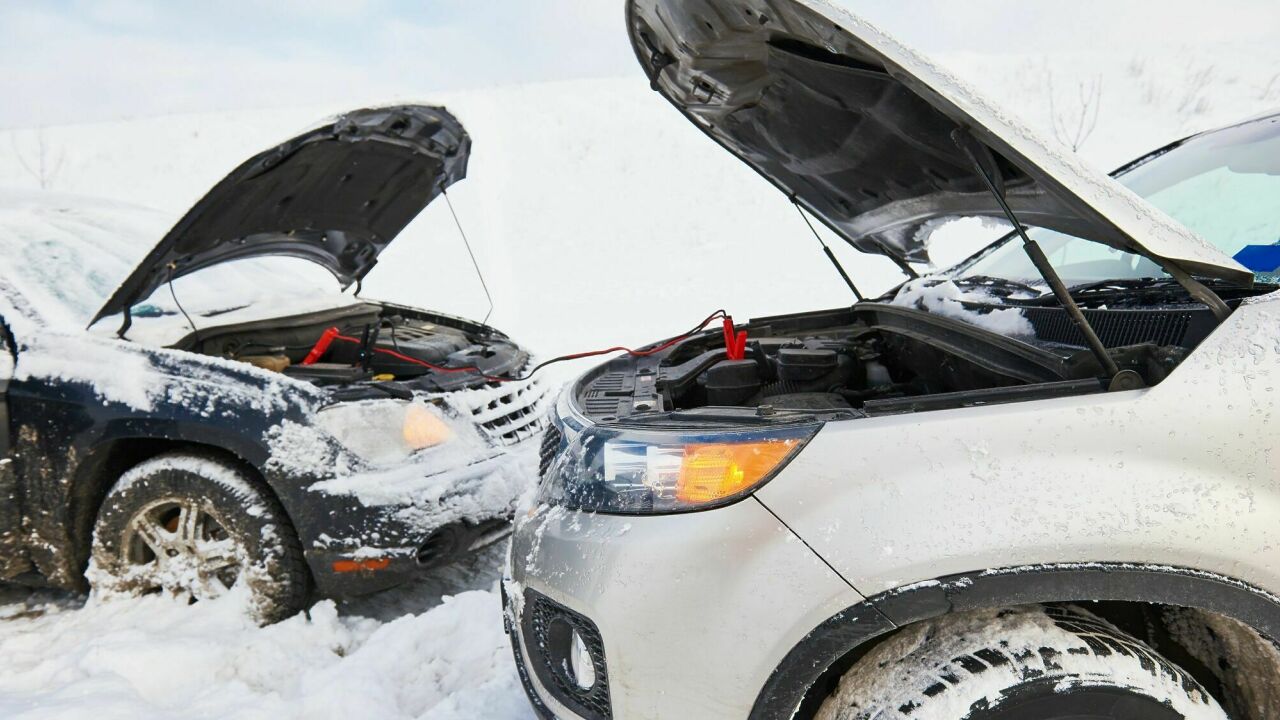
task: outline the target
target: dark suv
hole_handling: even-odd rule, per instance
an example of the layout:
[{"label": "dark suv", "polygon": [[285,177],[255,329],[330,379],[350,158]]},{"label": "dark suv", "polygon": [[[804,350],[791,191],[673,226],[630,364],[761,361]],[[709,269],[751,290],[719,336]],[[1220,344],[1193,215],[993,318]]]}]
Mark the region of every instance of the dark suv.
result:
[{"label": "dark suv", "polygon": [[80,198],[13,194],[0,198],[0,311],[4,347],[0,359],[0,579],[101,592],[174,592],[202,599],[242,586],[258,618],[268,622],[294,613],[314,594],[343,595],[372,591],[505,537],[512,508],[525,483],[506,450],[540,431],[544,391],[531,381],[505,382],[530,365],[528,352],[486,324],[358,297],[358,287],[383,250],[426,205],[465,175],[471,140],[457,120],[442,108],[407,106],[350,112],[252,158],[215,186],[138,262],[163,229],[149,211]]}]

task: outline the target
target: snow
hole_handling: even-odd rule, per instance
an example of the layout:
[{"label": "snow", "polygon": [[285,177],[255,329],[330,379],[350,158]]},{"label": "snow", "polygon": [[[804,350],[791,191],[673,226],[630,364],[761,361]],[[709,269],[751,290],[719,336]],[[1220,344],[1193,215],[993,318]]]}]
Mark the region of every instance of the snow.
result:
[{"label": "snow", "polygon": [[223,358],[193,355],[177,350],[153,349],[98,337],[82,332],[67,334],[40,331],[38,323],[18,318],[9,308],[13,308],[0,291],[0,316],[17,319],[9,324],[20,346],[32,352],[20,352],[13,375],[16,380],[38,379],[88,385],[103,402],[118,402],[140,411],[152,410],[160,399],[172,404],[183,404],[208,417],[229,407],[257,409],[264,412],[284,409],[291,401],[312,403],[322,397],[315,387],[302,381]]},{"label": "snow", "polygon": [[891,302],[895,305],[923,309],[933,313],[961,320],[996,333],[1011,336],[1034,336],[1034,329],[1021,310],[1016,308],[997,309],[981,312],[965,307],[964,303],[991,305],[1001,305],[1000,298],[979,288],[963,290],[950,280],[940,281],[922,277],[905,283],[898,291]]},{"label": "snow", "polygon": [[[566,82],[434,94],[423,99],[457,112],[476,142],[468,177],[449,192],[497,302],[491,323],[545,356],[617,344],[636,345],[679,332],[720,306],[741,318],[848,305],[851,298],[793,208],[776,190],[712,143],[652,92],[637,74],[631,78]],[[161,597],[122,602],[0,587],[0,716],[17,718],[218,716],[228,718],[359,717],[531,719],[504,636],[496,585],[501,547],[462,565],[355,603],[317,605],[310,613],[261,630],[232,608],[234,598],[184,607]],[[44,129],[42,136],[65,158],[52,189],[158,208],[159,214],[112,206],[109,233],[68,214],[54,227],[83,240],[75,256],[49,266],[48,280],[17,288],[35,299],[18,313],[81,323],[178,216],[242,160],[347,104],[161,117]],[[1080,148],[1085,161],[1108,169],[1175,138],[1280,106],[1280,84],[1274,81],[1280,46],[1272,57],[1225,47],[1030,55],[962,54],[941,57],[950,68],[1048,133],[1051,89],[1057,86],[1059,109],[1077,81],[1106,76],[1098,131]],[[470,317],[483,317],[487,305],[446,207],[435,202],[383,256],[362,294]],[[23,369],[33,377],[81,377],[107,398],[135,405],[150,401],[150,392],[106,376],[108,368],[139,361],[106,356],[101,364]],[[904,280],[887,259],[858,254],[826,233],[828,242],[868,297],[888,290]],[[945,229],[931,237],[930,257],[939,268],[963,258],[1002,231],[973,221],[956,237]],[[0,130],[0,189],[37,187],[11,148],[28,147],[35,130]],[[138,337],[157,343],[186,327],[163,289],[151,300],[163,314],[136,320]],[[182,277],[174,288],[199,325],[202,311],[224,309],[225,286],[209,282],[210,297]],[[44,197],[34,193],[0,208],[3,227],[31,227]],[[38,237],[9,245],[0,232],[6,268],[41,266]],[[400,478],[365,476],[370,485],[345,491],[407,495],[435,490]],[[952,312],[966,293],[915,288],[918,299]],[[265,296],[305,265],[249,278]],[[307,438],[292,438],[293,462],[314,462]],[[100,271],[87,287],[65,284],[81,265]],[[0,281],[0,302],[14,303],[10,288]],[[595,360],[559,370],[563,378]]]},{"label": "snow", "polygon": [[155,397],[163,389],[151,382],[155,372],[147,356],[117,342],[91,338],[84,336],[74,338],[46,333],[33,344],[39,347],[39,352],[20,353],[14,372],[14,380],[41,379],[88,385],[103,401],[118,402],[139,410],[153,409]]},{"label": "snow", "polygon": [[532,720],[503,630],[494,569],[499,554],[492,550],[436,579],[343,605],[321,601],[309,613],[260,629],[240,611],[242,599],[230,596],[189,606],[158,595],[129,601],[82,600],[49,593],[0,588],[0,657],[5,658],[5,672],[0,674],[0,717],[28,720],[81,717],[91,708],[95,719],[217,717],[231,719],[314,717],[377,717],[389,720]]},{"label": "snow", "polygon": [[[475,141],[468,177],[449,192],[497,304],[491,323],[546,357],[615,344],[641,344],[682,331],[719,306],[740,318],[848,305],[850,295],[785,197],[701,134],[637,78],[555,83],[433,94],[420,99],[448,106],[463,121]],[[1179,48],[1166,57],[1125,51],[1058,56],[964,55],[942,57],[964,77],[1041,128],[1050,126],[1047,73],[1053,72],[1060,112],[1075,80],[1106,76],[1099,128],[1081,148],[1085,158],[1107,169],[1168,141],[1280,105],[1280,83],[1266,87],[1280,56],[1269,63],[1222,48],[1210,56]],[[67,156],[53,189],[157,207],[174,219],[240,161],[323,117],[350,108],[329,106],[177,116],[45,129],[46,138]],[[479,318],[488,307],[447,208],[435,202],[391,245],[365,283],[363,295]],[[904,280],[889,260],[856,252],[822,231],[864,295],[876,296]],[[975,223],[963,236],[933,237],[929,252],[936,266],[949,265],[1000,234]],[[6,148],[13,137],[26,142],[24,131],[0,131],[0,187],[31,187],[34,183]],[[1192,86],[1208,65],[1215,67],[1214,84]],[[595,361],[552,367],[563,378]]]},{"label": "snow", "polygon": [[[388,399],[338,405],[321,411],[316,426],[287,421],[270,431],[269,442],[272,454],[268,464],[299,475],[324,478],[308,487],[312,492],[356,497],[366,507],[400,506],[395,515],[424,538],[439,527],[463,520],[478,522],[505,515],[514,509],[514,500],[527,494],[537,473],[538,439],[532,437],[499,453],[480,433],[469,411],[468,400],[458,401],[463,411],[445,410],[427,403],[422,407],[449,429],[450,437],[439,445],[412,452],[396,441],[402,437],[401,420],[409,403]],[[451,395],[443,395],[438,400],[447,406],[455,401]],[[399,548],[410,553],[414,548]]]},{"label": "snow", "polygon": [[30,319],[59,328],[82,328],[148,250],[146,239],[158,240],[173,220],[161,212],[97,198],[6,189],[0,196],[0,252],[6,260],[0,282],[25,297],[35,311]]},{"label": "snow", "polygon": [[365,468],[316,483],[309,488],[314,492],[354,496],[367,506],[404,506],[396,511],[398,518],[405,521],[425,537],[441,526],[462,520],[478,522],[506,514],[514,510],[515,501],[526,494],[537,474],[537,442],[524,442],[502,455],[477,461],[477,453],[482,451],[481,446],[440,447],[427,450],[415,458],[415,462],[384,468]]},{"label": "snow", "polygon": [[315,426],[291,420],[285,420],[268,432],[268,443],[271,455],[267,462],[268,468],[295,475],[304,474],[324,467],[340,476],[351,472],[357,461],[335,445],[331,438]]},{"label": "snow", "polygon": [[[866,672],[845,674],[836,693],[819,709],[818,720],[844,720],[855,716],[847,707],[878,718],[918,718],[922,720],[950,720],[967,716],[975,703],[983,701],[996,708],[1004,690],[1030,677],[1060,678],[1054,692],[1103,683],[1132,688],[1171,707],[1187,720],[1226,720],[1221,708],[1204,691],[1185,689],[1181,679],[1133,653],[1103,650],[1115,641],[1088,628],[1069,630],[1035,606],[1008,611],[987,610],[951,615],[909,626],[872,650],[855,668],[866,668]],[[984,669],[976,672],[959,659],[969,656],[986,659],[977,652],[992,648],[1013,661],[977,665]],[[920,691],[939,682],[939,677],[951,680],[943,691],[930,695]],[[921,703],[905,713],[898,708],[913,702]],[[1085,610],[1073,609],[1074,613],[1092,618]],[[892,672],[876,671],[891,666]]]}]

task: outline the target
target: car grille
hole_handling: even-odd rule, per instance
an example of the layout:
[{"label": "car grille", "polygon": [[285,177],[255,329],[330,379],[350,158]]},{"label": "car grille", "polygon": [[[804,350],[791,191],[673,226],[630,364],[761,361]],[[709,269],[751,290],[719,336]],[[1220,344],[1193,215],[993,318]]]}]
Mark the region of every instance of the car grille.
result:
[{"label": "car grille", "polygon": [[559,428],[552,423],[548,423],[541,442],[539,454],[539,479],[544,478],[560,449],[563,439],[563,435]]},{"label": "car grille", "polygon": [[546,426],[546,410],[548,393],[536,380],[501,383],[491,382],[481,389],[462,391],[450,394],[449,402],[460,409],[470,413],[473,420],[491,440],[500,445],[512,445],[535,436]]}]

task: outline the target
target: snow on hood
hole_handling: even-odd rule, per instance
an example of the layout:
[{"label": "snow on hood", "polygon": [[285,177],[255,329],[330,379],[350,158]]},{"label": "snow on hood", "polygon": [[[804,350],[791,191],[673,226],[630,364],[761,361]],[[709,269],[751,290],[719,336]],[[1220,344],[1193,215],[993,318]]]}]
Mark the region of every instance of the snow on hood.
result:
[{"label": "snow on hood", "polygon": [[[202,416],[209,417],[228,408],[240,408],[266,414],[284,413],[295,407],[309,409],[318,405],[324,396],[316,387],[303,381],[234,361],[173,350],[151,349],[112,339],[99,338],[86,334],[35,333],[16,331],[20,345],[12,379],[83,385],[102,401],[118,403],[140,412],[150,412],[167,404],[181,405]],[[6,307],[0,298],[0,313]]]},{"label": "snow on hood", "polygon": [[140,411],[150,411],[163,402],[182,402],[203,413],[213,413],[227,400],[265,412],[282,410],[298,399],[318,396],[314,386],[228,360],[150,348],[88,334],[82,327],[101,299],[145,250],[148,231],[167,223],[162,214],[141,208],[89,198],[42,193],[7,192],[0,195],[0,251],[8,261],[0,271],[0,313],[18,344],[18,360],[12,369],[13,379],[82,383],[104,402],[116,402]]},{"label": "snow on hood", "polygon": [[1046,141],[955,77],[860,18],[818,0],[628,0],[628,28],[637,57],[654,87],[703,131],[815,215],[856,248],[907,262],[927,262],[924,230],[943,217],[1004,217],[959,141],[968,136],[1022,221],[1175,263],[1191,272],[1247,283],[1253,276],[1230,257],[1059,145]]},{"label": "snow on hood", "polygon": [[[151,348],[115,339],[94,336],[77,325],[75,295],[56,296],[56,287],[42,285],[41,279],[57,279],[54,272],[37,272],[34,283],[30,277],[17,277],[11,272],[0,272],[0,313],[17,343],[17,360],[10,368],[10,352],[0,353],[1,370],[12,372],[12,380],[82,384],[102,401],[117,403],[145,413],[167,403],[181,404],[206,417],[230,407],[246,408],[263,413],[279,413],[295,408],[318,406],[324,394],[311,384],[234,361],[163,348]],[[92,288],[92,282],[78,284],[70,278],[75,252],[51,264],[60,265],[69,277],[64,289]],[[102,264],[109,264],[106,252]],[[76,252],[89,250],[75,246]],[[0,219],[6,210],[0,207]]]}]

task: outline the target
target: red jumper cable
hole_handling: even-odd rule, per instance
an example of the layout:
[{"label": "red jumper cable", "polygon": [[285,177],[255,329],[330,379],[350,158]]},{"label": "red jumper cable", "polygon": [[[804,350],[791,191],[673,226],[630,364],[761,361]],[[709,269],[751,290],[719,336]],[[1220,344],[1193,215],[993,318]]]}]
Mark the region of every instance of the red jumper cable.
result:
[{"label": "red jumper cable", "polygon": [[[731,360],[744,360],[747,337],[746,331],[735,332],[732,319],[724,310],[717,310],[692,330],[645,349],[635,350],[620,346],[559,356],[540,363],[523,376],[512,377],[489,375],[476,366],[442,366],[418,359],[390,349],[374,347],[373,351],[409,363],[425,367],[438,372],[453,373],[463,372],[476,374],[486,380],[494,382],[510,382],[527,380],[544,367],[559,362],[620,352],[636,357],[645,357],[661,352],[702,331],[715,319],[722,318],[726,356]],[[341,334],[339,328],[331,327],[326,329],[300,364],[309,365],[316,363],[326,354],[334,341],[362,344],[362,339]]]}]

